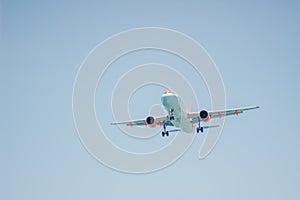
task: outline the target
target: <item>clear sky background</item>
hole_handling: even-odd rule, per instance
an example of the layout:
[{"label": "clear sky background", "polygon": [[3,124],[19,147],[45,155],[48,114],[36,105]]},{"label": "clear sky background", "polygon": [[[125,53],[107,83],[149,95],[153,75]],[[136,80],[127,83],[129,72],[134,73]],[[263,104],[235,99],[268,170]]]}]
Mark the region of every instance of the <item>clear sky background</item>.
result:
[{"label": "clear sky background", "polygon": [[[0,1],[0,27],[1,127],[0,154],[1,158],[0,173],[0,199],[128,199],[246,199],[299,199],[300,172],[299,95],[299,82],[300,4],[296,1],[186,1],[179,3],[171,1]],[[198,152],[204,135],[198,135],[194,143],[182,158],[166,169],[153,173],[141,175],[134,175],[121,173],[104,166],[91,157],[81,144],[73,124],[72,109],[72,88],[79,66],[91,50],[99,43],[112,35],[124,30],[145,26],[156,26],[174,29],[187,34],[203,45],[217,65],[223,78],[227,95],[227,107],[236,107],[254,105],[260,105],[261,109],[227,119],[221,138],[212,153],[205,160],[198,160]],[[142,146],[140,141],[127,141],[125,135],[115,133],[111,138],[121,146],[138,149]],[[130,63],[130,58],[137,64],[152,61],[160,61],[158,54],[150,53],[143,60],[141,52],[131,56],[123,63]],[[206,92],[202,80],[187,71],[182,72],[190,79],[195,90]],[[133,117],[143,117],[148,110],[147,103],[137,103],[132,112]],[[162,138],[158,134],[146,148],[150,149],[166,143],[172,138]],[[159,103],[161,88],[153,87],[152,99],[154,103]],[[209,100],[200,100],[201,108],[210,108]],[[176,63],[180,71],[180,61],[169,59],[166,55],[165,62]],[[140,95],[136,94],[136,102],[142,102],[146,89]],[[108,111],[106,121],[110,122],[113,118]],[[206,99],[206,94],[199,93],[199,98]],[[107,125],[106,130],[118,130]],[[96,113],[101,118],[104,114]],[[118,67],[116,62],[115,73]]]}]

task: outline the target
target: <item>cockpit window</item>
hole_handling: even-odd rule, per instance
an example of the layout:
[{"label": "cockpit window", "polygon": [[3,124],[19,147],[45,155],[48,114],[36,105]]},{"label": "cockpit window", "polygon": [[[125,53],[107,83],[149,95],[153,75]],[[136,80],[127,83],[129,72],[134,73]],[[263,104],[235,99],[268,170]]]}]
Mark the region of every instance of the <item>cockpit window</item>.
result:
[{"label": "cockpit window", "polygon": [[175,93],[171,90],[166,90],[165,89],[164,94],[171,93]]}]

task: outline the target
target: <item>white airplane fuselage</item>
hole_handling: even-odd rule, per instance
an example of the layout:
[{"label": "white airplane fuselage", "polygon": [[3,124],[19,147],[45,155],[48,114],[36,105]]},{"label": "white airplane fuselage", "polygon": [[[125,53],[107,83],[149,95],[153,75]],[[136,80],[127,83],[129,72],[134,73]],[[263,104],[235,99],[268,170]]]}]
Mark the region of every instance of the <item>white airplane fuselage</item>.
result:
[{"label": "white airplane fuselage", "polygon": [[[181,129],[183,131],[187,133],[193,132],[194,131],[194,127],[193,125],[188,118],[187,112],[184,110],[182,102],[180,98],[176,93],[171,92],[169,93],[164,93],[161,98],[161,101],[164,107],[169,114],[169,117],[172,115],[174,117],[171,121],[174,126]],[[172,110],[172,114],[169,113],[171,113],[170,111]]]}]

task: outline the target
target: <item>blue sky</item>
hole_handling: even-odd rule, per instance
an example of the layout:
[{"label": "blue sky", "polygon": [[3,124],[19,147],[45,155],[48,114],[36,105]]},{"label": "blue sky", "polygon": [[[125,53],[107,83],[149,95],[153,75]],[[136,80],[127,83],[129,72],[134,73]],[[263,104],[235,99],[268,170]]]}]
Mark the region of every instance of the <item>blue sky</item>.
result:
[{"label": "blue sky", "polygon": [[[189,1],[178,3],[171,1],[102,1],[28,1],[24,2],[0,1],[0,17],[1,115],[1,164],[0,168],[1,180],[1,199],[142,199],[202,199],[299,199],[300,169],[299,103],[299,39],[300,32],[299,19],[299,3],[295,1],[253,1],[249,2],[231,1]],[[227,119],[221,138],[212,153],[205,160],[198,160],[198,152],[204,136],[199,135],[189,150],[176,163],[165,169],[154,173],[139,175],[124,174],[103,166],[89,155],[82,145],[75,131],[72,114],[72,90],[77,71],[83,60],[96,45],[110,36],[124,30],[147,26],[155,26],[169,28],[185,33],[203,45],[218,66],[225,85],[227,98],[227,107],[238,107],[258,104],[262,109]],[[136,64],[153,60],[159,61],[159,57],[156,53],[146,55],[145,60],[141,58],[142,52],[129,57]],[[202,81],[186,70],[185,76],[189,77],[195,90],[205,91]],[[120,131],[120,138],[116,134],[111,138],[125,147],[135,144],[137,148],[141,146],[138,141],[127,141]],[[137,107],[133,109],[134,116],[141,117],[149,110],[141,103],[137,103]],[[158,146],[169,141],[158,136],[149,148]],[[209,100],[201,100],[201,107],[210,107]],[[150,99],[159,103],[160,96],[153,95]],[[159,88],[151,88],[156,94],[160,94]],[[136,95],[136,102],[142,101],[142,96]],[[207,91],[198,95],[205,99]],[[169,62],[181,63],[175,59]],[[113,117],[108,113],[108,121]]]}]

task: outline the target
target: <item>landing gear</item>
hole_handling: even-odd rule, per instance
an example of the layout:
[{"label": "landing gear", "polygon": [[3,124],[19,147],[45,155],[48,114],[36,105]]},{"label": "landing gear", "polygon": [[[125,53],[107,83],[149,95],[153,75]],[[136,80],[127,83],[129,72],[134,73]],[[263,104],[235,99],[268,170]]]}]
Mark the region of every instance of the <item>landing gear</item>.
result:
[{"label": "landing gear", "polygon": [[196,130],[198,134],[200,130],[202,134],[203,132],[203,127],[201,127],[200,122],[200,121],[199,119],[198,126],[196,129]]},{"label": "landing gear", "polygon": [[163,126],[162,137],[166,136],[164,135],[169,136],[169,132],[167,131],[166,130],[166,125],[164,124]]},{"label": "landing gear", "polygon": [[201,128],[197,127],[196,130],[198,134],[200,130],[201,132],[202,134],[203,132],[203,127],[199,127]]},{"label": "landing gear", "polygon": [[174,109],[171,108],[169,112],[170,118],[169,116],[170,120],[174,120]]},{"label": "landing gear", "polygon": [[169,132],[168,131],[164,132],[163,130],[162,135],[162,137],[166,136],[164,135],[169,136]]}]

